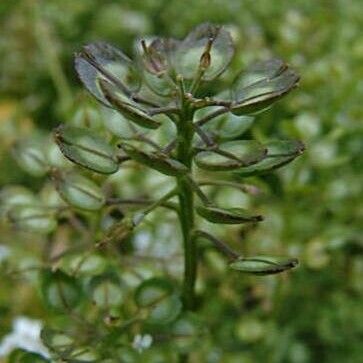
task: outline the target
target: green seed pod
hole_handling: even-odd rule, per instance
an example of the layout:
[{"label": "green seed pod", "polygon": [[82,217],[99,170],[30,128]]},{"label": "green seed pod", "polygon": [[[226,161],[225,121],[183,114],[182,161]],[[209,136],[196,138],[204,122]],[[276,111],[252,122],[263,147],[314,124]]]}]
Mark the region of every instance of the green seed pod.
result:
[{"label": "green seed pod", "polygon": [[305,147],[300,141],[290,140],[285,140],[281,141],[273,141],[268,143],[264,145],[267,149],[267,154],[265,158],[259,162],[253,165],[241,168],[235,174],[244,177],[264,174],[281,167],[294,160],[295,158],[303,153]]},{"label": "green seed pod", "polygon": [[54,210],[47,208],[43,206],[31,205],[17,205],[10,208],[8,212],[8,216],[11,222],[19,229],[28,231],[38,233],[46,234],[51,232],[57,227],[57,222],[55,216]]},{"label": "green seed pod", "polygon": [[108,308],[118,306],[123,302],[124,298],[124,292],[121,283],[119,279],[116,275],[109,273],[104,274],[93,277],[89,284],[89,288],[90,294],[94,303],[101,308]]},{"label": "green seed pod", "polygon": [[114,148],[107,143],[107,142],[92,131],[84,128],[60,126],[54,132],[54,138],[64,156],[75,163],[96,172],[104,174],[110,174],[115,173],[118,169],[118,164]]},{"label": "green seed pod", "polygon": [[270,256],[257,256],[255,257],[251,257],[245,258],[241,257],[229,264],[232,269],[234,269],[246,273],[258,275],[265,275],[276,274],[288,270],[297,266],[299,261],[295,258],[278,257]]},{"label": "green seed pod", "polygon": [[62,174],[57,171],[53,173],[52,177],[55,183],[56,188],[64,200],[72,206],[78,208],[88,210],[98,210],[105,204],[105,198],[100,188],[92,181],[78,174],[72,173]]},{"label": "green seed pod", "polygon": [[223,224],[239,224],[251,222],[259,222],[263,220],[263,217],[260,215],[253,215],[249,212],[244,209],[240,208],[220,208],[212,206],[199,206],[195,209],[199,215],[208,221],[212,223]]},{"label": "green seed pod", "polygon": [[99,82],[101,90],[106,98],[113,108],[120,112],[124,117],[138,125],[150,129],[155,129],[159,127],[160,123],[152,118],[143,110],[139,108],[139,105],[134,104],[131,99],[130,99],[125,96],[115,88],[112,84],[102,78]]},{"label": "green seed pod", "polygon": [[284,63],[280,60],[270,60],[268,61],[259,63],[237,76],[233,86],[232,93],[234,100],[234,104],[231,109],[231,112],[237,115],[241,115],[252,114],[263,110],[270,106],[281,98],[297,86],[300,77]]},{"label": "green seed pod", "polygon": [[63,356],[72,352],[74,344],[75,343],[73,338],[67,335],[63,332],[52,329],[46,327],[41,330],[40,336],[43,343],[49,351],[58,355]]},{"label": "green seed pod", "polygon": [[4,216],[12,207],[22,205],[33,205],[38,204],[35,195],[29,190],[23,186],[11,185],[12,186],[7,186],[3,188],[0,192],[0,216]]},{"label": "green seed pod", "polygon": [[172,58],[176,73],[181,75],[186,80],[194,78],[199,71],[203,71],[202,80],[209,81],[214,79],[220,75],[226,68],[229,64],[234,54],[234,48],[232,39],[229,33],[222,27],[216,26],[212,24],[205,23],[198,26],[188,34],[186,38],[178,45],[172,54]]},{"label": "green seed pod", "polygon": [[59,270],[53,272],[50,270],[45,270],[42,274],[41,292],[43,300],[48,307],[55,310],[64,311],[68,311],[78,306],[82,299],[82,287],[77,279],[66,274]]},{"label": "green seed pod", "polygon": [[104,42],[99,42],[85,45],[81,52],[75,55],[75,67],[79,77],[89,92],[101,102],[110,108],[111,105],[100,90],[99,79],[105,79],[112,83],[116,87],[125,94],[130,94],[135,92],[139,89],[141,84],[139,75],[132,61],[120,50]]},{"label": "green seed pod", "polygon": [[135,303],[141,308],[148,309],[148,315],[147,322],[151,324],[167,324],[175,320],[178,316],[181,310],[182,306],[180,299],[176,294],[173,286],[171,282],[167,280],[159,278],[151,278],[151,279],[143,281],[135,291]]},{"label": "green seed pod", "polygon": [[158,171],[166,175],[173,176],[179,176],[184,175],[188,172],[188,168],[177,160],[170,158],[159,153],[148,152],[142,151],[130,144],[123,143],[119,145],[125,153],[130,157],[138,162]]},{"label": "green seed pod", "polygon": [[31,175],[39,177],[45,175],[47,172],[49,167],[47,158],[46,153],[43,149],[44,144],[44,140],[38,137],[26,140],[21,140],[16,143],[13,149],[13,154],[20,167],[25,171]]},{"label": "green seed pod", "polygon": [[197,165],[202,169],[214,171],[224,171],[231,170],[254,164],[262,160],[266,154],[266,150],[262,145],[255,141],[251,140],[237,140],[223,143],[217,148],[219,149],[202,151],[197,154],[194,159]]}]

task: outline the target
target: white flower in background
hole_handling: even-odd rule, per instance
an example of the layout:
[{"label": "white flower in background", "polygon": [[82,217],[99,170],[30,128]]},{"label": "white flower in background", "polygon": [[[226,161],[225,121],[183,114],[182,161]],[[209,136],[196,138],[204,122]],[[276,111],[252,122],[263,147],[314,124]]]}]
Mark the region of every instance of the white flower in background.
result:
[{"label": "white flower in background", "polygon": [[47,350],[43,345],[40,338],[40,334],[42,326],[40,321],[27,318],[28,317],[18,316],[13,322],[12,328],[13,328],[12,332],[4,337],[0,344],[0,357],[7,356],[13,350],[17,348],[22,348],[22,349],[41,354],[45,357],[49,357],[49,354]]},{"label": "white flower in background", "polygon": [[140,353],[145,350],[149,348],[152,345],[153,339],[151,335],[147,334],[143,335],[139,334],[135,336],[132,345],[132,347]]}]

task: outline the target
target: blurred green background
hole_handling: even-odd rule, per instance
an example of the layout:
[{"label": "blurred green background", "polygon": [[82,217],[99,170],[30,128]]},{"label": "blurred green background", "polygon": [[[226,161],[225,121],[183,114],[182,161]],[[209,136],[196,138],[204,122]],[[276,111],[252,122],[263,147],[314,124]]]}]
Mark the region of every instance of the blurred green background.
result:
[{"label": "blurred green background", "polygon": [[[105,40],[118,46],[131,55],[134,38],[152,34],[182,37],[194,26],[205,21],[226,24],[233,35],[237,50],[235,58],[226,78],[232,78],[235,72],[256,60],[275,55],[287,60],[301,75],[301,85],[293,94],[264,114],[257,117],[252,133],[258,138],[297,138],[303,140],[307,149],[304,155],[280,171],[257,180],[265,192],[254,202],[263,212],[267,220],[256,229],[224,231],[219,232],[245,252],[287,253],[300,258],[300,268],[287,275],[264,278],[246,278],[226,270],[222,259],[212,250],[203,253],[199,290],[204,300],[201,313],[208,322],[212,337],[201,343],[201,355],[194,362],[220,363],[318,363],[360,363],[363,355],[363,263],[362,259],[363,181],[363,4],[361,0],[273,0],[122,0],[118,1],[108,0],[1,0],[0,8],[0,187],[19,183],[38,192],[44,180],[26,175],[15,163],[9,150],[14,140],[40,129],[47,133],[55,126],[76,117],[76,111],[92,102],[77,80],[73,66],[73,53],[86,43],[96,40]],[[32,277],[10,277],[3,273],[0,284],[0,338],[9,332],[14,315],[27,315],[45,321],[50,319],[39,300],[36,283]],[[44,237],[24,236],[1,224],[0,244],[8,249],[18,262],[39,258]],[[227,201],[236,197],[227,193],[219,197]],[[134,178],[136,184],[145,189],[144,182]],[[4,266],[6,258],[0,259],[0,265]]]}]

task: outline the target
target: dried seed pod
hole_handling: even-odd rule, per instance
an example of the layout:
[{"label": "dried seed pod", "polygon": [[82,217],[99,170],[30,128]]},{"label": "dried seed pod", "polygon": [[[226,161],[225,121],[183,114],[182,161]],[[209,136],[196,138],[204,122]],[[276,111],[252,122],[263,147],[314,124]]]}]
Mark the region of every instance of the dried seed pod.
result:
[{"label": "dried seed pod", "polygon": [[118,169],[118,164],[114,148],[94,132],[88,129],[75,127],[61,126],[54,131],[54,138],[64,156],[73,162],[96,172],[104,174],[110,174],[115,173]]},{"label": "dried seed pod", "polygon": [[241,257],[230,263],[230,268],[246,273],[258,275],[265,275],[276,274],[293,268],[298,265],[298,260],[295,258],[291,258],[271,256],[257,256],[253,257],[246,257],[248,258]]},{"label": "dried seed pod", "polygon": [[251,222],[259,222],[263,220],[263,217],[260,215],[254,215],[242,208],[222,208],[211,206],[199,206],[195,209],[199,215],[208,221],[212,223],[223,224],[239,224]]}]

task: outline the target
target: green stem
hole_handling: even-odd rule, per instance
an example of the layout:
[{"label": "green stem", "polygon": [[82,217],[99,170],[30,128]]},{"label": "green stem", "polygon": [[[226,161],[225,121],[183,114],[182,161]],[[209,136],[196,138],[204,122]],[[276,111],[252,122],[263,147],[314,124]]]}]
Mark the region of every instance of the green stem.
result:
[{"label": "green stem", "polygon": [[[194,227],[194,204],[193,189],[185,177],[178,177],[177,180],[179,203],[180,204],[179,217],[183,238],[184,252],[184,273],[183,290],[184,310],[193,310],[195,306],[195,284],[197,272],[197,250],[195,241],[192,235]],[[177,126],[178,130],[177,155],[177,159],[189,168],[192,173],[192,141],[194,133],[194,128],[192,122],[192,112],[189,111],[187,104],[183,108],[180,119]]]}]

